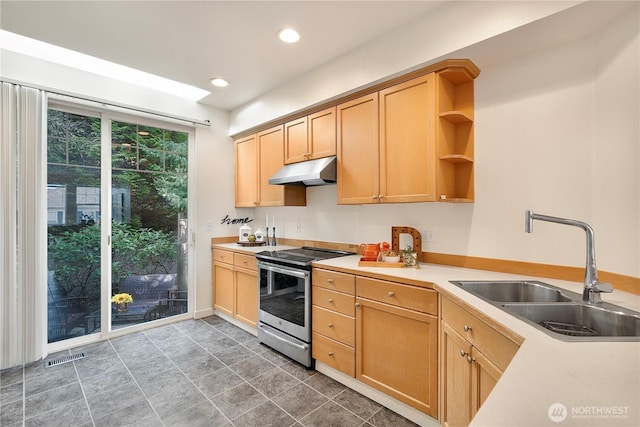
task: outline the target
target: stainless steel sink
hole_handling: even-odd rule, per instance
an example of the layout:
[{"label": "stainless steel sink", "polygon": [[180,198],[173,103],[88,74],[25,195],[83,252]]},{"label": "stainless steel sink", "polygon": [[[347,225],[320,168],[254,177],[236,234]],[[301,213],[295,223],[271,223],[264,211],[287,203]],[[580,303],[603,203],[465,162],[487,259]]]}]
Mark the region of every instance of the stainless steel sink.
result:
[{"label": "stainless steel sink", "polygon": [[532,323],[537,327],[561,335],[563,340],[602,340],[619,341],[623,340],[636,341],[640,340],[640,315],[623,312],[621,308],[607,304],[604,307],[579,303],[563,304],[503,304],[505,310]]},{"label": "stainless steel sink", "polygon": [[[536,281],[452,281],[452,283],[482,298],[491,302],[505,303],[514,302],[520,303],[533,302],[571,302],[578,294],[562,290],[551,285]],[[571,296],[564,295],[571,294]]]},{"label": "stainless steel sink", "polygon": [[451,283],[509,313],[558,339],[566,341],[640,341],[640,313],[606,302],[595,304],[583,302],[581,294],[568,291],[540,281],[451,281]]}]

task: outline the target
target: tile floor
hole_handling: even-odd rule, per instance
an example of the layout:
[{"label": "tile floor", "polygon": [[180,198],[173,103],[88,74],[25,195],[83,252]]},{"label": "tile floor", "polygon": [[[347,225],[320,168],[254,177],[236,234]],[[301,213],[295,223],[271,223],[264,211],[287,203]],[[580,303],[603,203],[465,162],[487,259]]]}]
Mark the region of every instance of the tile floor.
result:
[{"label": "tile floor", "polygon": [[324,426],[386,426],[401,427],[415,424],[316,371],[310,371],[258,342],[256,337],[215,316],[199,320],[188,320],[50,355],[48,360],[85,351],[86,358],[48,368],[42,362],[2,371],[0,379],[0,426],[168,426]]}]

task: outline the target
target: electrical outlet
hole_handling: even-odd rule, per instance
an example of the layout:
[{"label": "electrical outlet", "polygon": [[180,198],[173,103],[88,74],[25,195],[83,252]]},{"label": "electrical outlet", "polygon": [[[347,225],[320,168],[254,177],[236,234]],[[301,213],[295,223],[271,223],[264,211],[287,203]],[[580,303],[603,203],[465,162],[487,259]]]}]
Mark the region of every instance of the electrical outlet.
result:
[{"label": "electrical outlet", "polygon": [[425,242],[433,242],[435,239],[433,230],[430,228],[424,228],[422,232],[422,236]]},{"label": "electrical outlet", "polygon": [[301,231],[301,224],[300,222],[296,222],[295,227],[295,231],[296,233],[300,233]]}]

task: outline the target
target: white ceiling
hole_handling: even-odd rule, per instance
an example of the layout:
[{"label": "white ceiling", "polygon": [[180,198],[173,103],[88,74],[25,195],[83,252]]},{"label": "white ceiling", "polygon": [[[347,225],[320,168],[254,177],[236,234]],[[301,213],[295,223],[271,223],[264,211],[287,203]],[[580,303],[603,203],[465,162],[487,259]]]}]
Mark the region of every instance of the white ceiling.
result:
[{"label": "white ceiling", "polygon": [[[356,48],[423,16],[446,3],[439,1],[109,1],[19,1],[3,0],[0,4],[0,27],[5,30],[201,88],[213,92],[201,102],[226,110],[230,110]],[[302,33],[301,42],[288,46],[277,39],[277,31],[286,26],[293,26]],[[208,83],[211,77],[222,77],[231,81],[228,88],[215,88]]]}]

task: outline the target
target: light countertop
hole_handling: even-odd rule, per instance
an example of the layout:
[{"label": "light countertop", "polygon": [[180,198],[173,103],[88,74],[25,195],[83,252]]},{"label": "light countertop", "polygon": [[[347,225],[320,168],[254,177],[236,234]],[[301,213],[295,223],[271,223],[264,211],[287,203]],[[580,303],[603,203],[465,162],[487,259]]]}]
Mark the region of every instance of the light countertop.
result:
[{"label": "light countertop", "polygon": [[[428,286],[457,297],[524,338],[524,342],[498,383],[472,422],[471,426],[640,426],[640,342],[567,342],[558,340],[481,299],[451,284],[449,280],[537,280],[582,294],[582,283],[430,264],[420,264],[420,269],[396,268],[358,267],[358,255],[315,262],[313,266],[329,268],[356,273],[371,273],[385,278]],[[640,312],[640,296],[616,290],[614,282],[614,293],[602,295],[603,300]],[[549,413],[561,405],[566,409],[566,418],[560,422],[553,422]]]}]

